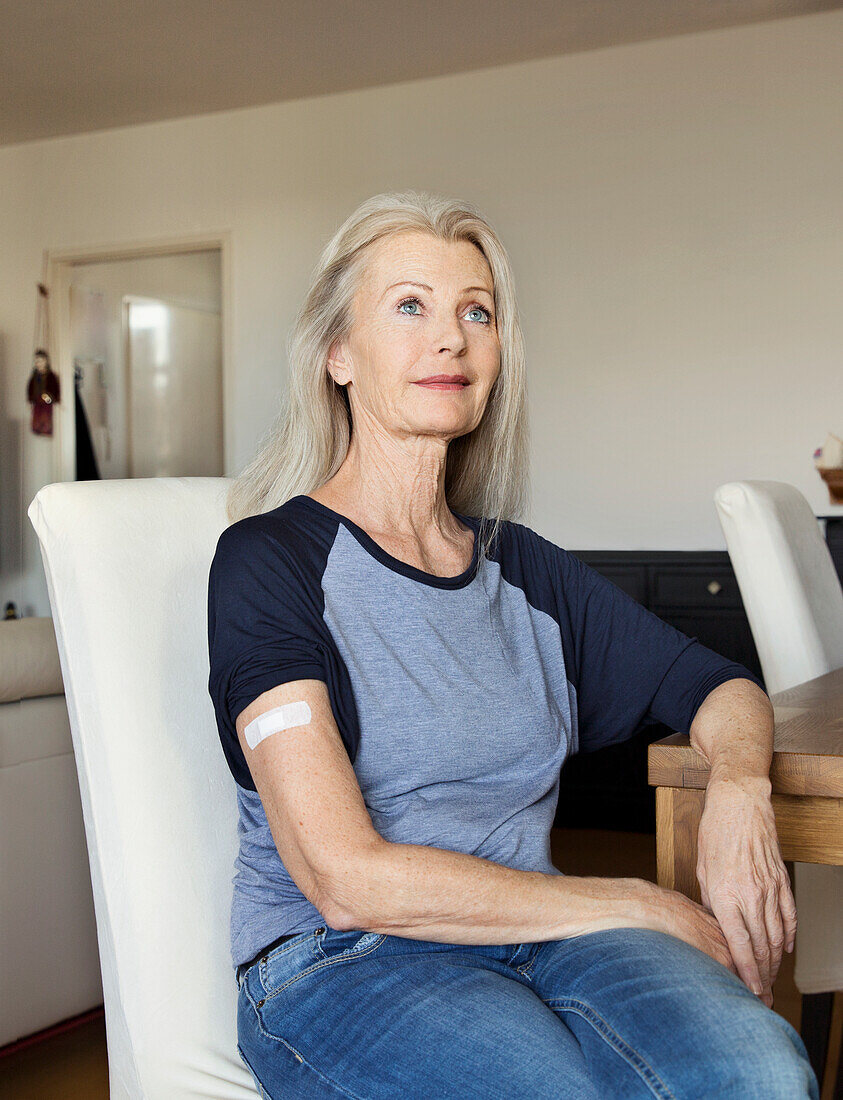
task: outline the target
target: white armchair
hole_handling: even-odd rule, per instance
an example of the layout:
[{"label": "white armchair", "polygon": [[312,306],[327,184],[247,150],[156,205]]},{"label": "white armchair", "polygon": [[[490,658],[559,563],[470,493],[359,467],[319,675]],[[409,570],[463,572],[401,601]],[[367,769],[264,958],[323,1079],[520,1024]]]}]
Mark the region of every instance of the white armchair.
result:
[{"label": "white armchair", "polygon": [[227,523],[223,504],[229,481],[221,478],[162,478],[49,484],[36,494],[27,512],[40,540],[63,675],[83,810],[101,956],[111,1100],[255,1099],[256,1089],[236,1050],[236,984],[229,956],[228,925],[234,865],[238,842],[235,792],[218,741],[213,708],[207,690],[207,577],[217,538]]},{"label": "white armchair", "polygon": [[[784,482],[752,480],[722,484],[715,493],[715,503],[762,667],[766,690],[771,695],[843,666],[843,591],[813,510],[798,489]],[[798,922],[795,950],[794,981],[803,996],[843,990],[843,868],[795,862],[794,873]],[[805,1032],[803,999],[803,1035],[810,1052],[812,1044]]]}]

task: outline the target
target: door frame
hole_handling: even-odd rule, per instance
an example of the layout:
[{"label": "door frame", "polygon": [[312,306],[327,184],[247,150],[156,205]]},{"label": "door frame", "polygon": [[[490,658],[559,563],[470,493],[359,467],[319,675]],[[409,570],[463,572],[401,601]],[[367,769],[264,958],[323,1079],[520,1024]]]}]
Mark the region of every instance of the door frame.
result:
[{"label": "door frame", "polygon": [[232,363],[232,234],[230,229],[208,233],[44,251],[44,258],[51,303],[53,346],[53,369],[59,377],[62,399],[54,410],[55,460],[53,481],[76,481],[74,375],[70,323],[70,291],[73,267],[84,263],[126,260],[216,249],[220,251],[221,281],[222,426],[223,469],[227,471],[232,450],[230,417],[232,380],[230,367]]}]

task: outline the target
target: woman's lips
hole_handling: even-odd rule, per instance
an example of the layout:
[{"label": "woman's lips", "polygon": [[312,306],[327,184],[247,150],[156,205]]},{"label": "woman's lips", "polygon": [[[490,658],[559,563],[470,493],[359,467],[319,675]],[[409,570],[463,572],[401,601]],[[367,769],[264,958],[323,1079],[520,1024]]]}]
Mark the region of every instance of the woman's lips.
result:
[{"label": "woman's lips", "polygon": [[446,390],[459,390],[463,389],[467,386],[468,382],[456,379],[449,380],[441,379],[432,379],[430,380],[424,380],[414,383],[415,384],[428,388]]}]

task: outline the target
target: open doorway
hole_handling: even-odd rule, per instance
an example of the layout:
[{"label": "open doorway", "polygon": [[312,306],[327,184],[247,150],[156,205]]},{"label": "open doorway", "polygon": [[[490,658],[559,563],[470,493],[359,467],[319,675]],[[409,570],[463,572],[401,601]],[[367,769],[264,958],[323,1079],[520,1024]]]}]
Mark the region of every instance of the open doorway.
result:
[{"label": "open doorway", "polygon": [[64,399],[60,426],[61,480],[187,476],[223,476],[225,468],[224,405],[226,346],[226,240],[172,244],[50,256],[56,313],[56,349]]}]

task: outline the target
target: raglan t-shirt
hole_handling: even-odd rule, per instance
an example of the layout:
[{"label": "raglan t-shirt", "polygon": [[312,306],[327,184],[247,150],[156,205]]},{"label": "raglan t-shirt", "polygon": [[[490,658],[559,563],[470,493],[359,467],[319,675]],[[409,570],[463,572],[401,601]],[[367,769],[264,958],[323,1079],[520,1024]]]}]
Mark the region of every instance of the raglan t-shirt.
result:
[{"label": "raglan t-shirt", "polygon": [[303,494],[272,510],[244,518],[222,531],[210,568],[208,598],[209,684],[222,748],[236,787],[239,838],[230,926],[232,962],[245,962],[278,937],[329,923],[300,890],[283,864],[235,731],[236,716],[260,694],[286,681],[323,679],[338,728],[375,828],[386,840],[468,853],[517,869],[560,874],[550,860],[550,834],[557,806],[561,766],[569,755],[626,741],[641,727],[658,722],[685,733],[708,692],[731,678],[744,677],[764,686],[753,673],[672,627],[570,552],[516,521],[503,521],[487,555],[481,554],[481,517],[452,513],[475,533],[471,565],[456,577],[435,576],[393,557],[353,521]]}]

